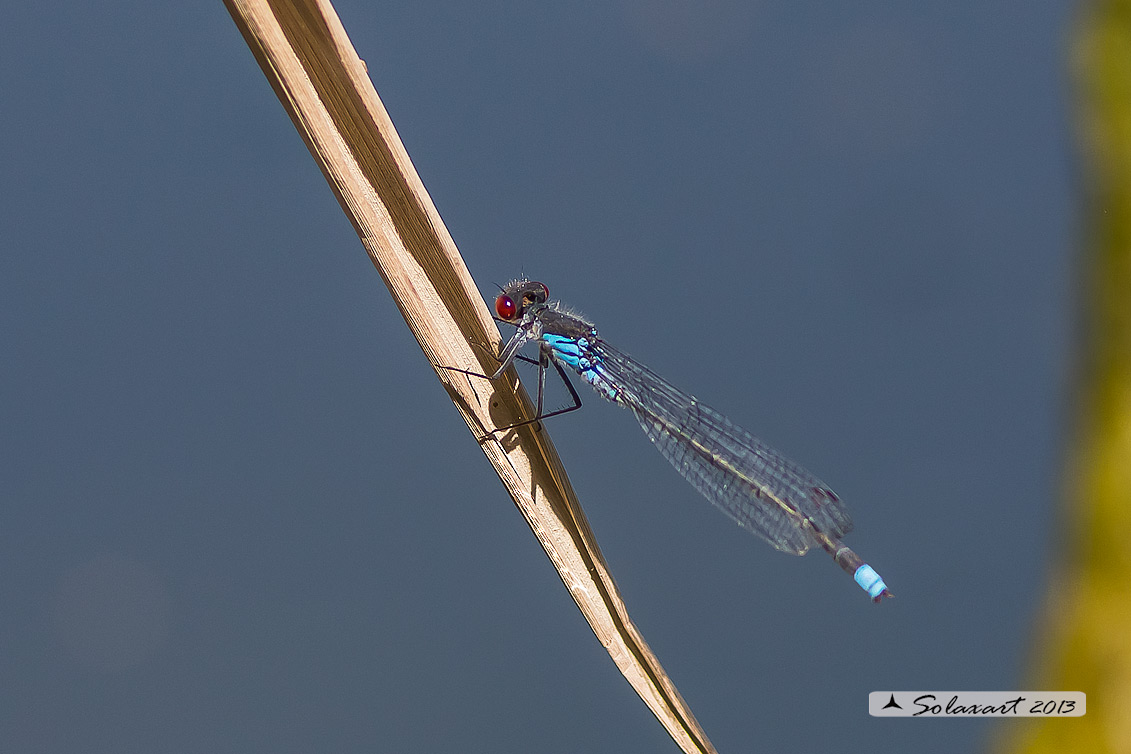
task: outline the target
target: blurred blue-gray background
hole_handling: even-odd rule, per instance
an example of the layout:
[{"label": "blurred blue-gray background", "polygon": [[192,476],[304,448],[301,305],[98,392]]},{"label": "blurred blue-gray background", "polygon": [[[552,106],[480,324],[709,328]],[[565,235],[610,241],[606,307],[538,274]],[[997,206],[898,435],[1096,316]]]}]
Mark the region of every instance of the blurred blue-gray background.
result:
[{"label": "blurred blue-gray background", "polygon": [[[847,540],[885,576],[898,598],[876,608],[825,555],[783,556],[720,516],[656,454],[630,415],[585,391],[586,410],[553,421],[551,432],[635,620],[720,751],[977,752],[991,730],[985,721],[874,720],[866,716],[867,691],[882,689],[1016,689],[1047,572],[1071,372],[1075,190],[1066,49],[1069,4],[968,0],[939,4],[821,2],[381,3],[340,0],[336,6],[417,168],[482,291],[524,273],[597,323],[606,338],[812,469],[847,501],[857,526]],[[0,258],[0,750],[14,752],[659,752],[677,750],[600,647],[433,374],[299,137],[221,3],[45,3],[12,5],[0,33],[4,253]]]}]

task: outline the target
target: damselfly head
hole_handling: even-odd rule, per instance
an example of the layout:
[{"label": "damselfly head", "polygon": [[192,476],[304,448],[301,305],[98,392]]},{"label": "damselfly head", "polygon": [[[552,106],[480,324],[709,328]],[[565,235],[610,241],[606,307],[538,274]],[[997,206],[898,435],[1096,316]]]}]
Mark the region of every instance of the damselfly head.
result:
[{"label": "damselfly head", "polygon": [[521,318],[527,307],[538,304],[545,304],[548,298],[548,288],[540,282],[525,280],[516,280],[506,285],[501,294],[496,298],[495,307],[496,313],[500,319],[511,323]]}]

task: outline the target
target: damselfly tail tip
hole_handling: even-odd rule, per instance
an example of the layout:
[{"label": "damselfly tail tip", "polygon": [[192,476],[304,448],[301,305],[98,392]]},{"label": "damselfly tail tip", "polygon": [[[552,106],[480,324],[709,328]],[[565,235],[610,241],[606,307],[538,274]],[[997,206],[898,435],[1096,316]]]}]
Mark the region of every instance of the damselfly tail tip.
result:
[{"label": "damselfly tail tip", "polygon": [[872,567],[866,564],[862,564],[856,570],[854,574],[854,579],[860,587],[866,591],[875,603],[879,603],[884,596],[891,597],[895,596],[888,589],[882,578]]},{"label": "damselfly tail tip", "polygon": [[872,600],[874,604],[878,604],[882,601],[884,597],[890,598],[894,598],[895,596],[891,591],[885,588],[881,592],[881,593],[873,597]]}]

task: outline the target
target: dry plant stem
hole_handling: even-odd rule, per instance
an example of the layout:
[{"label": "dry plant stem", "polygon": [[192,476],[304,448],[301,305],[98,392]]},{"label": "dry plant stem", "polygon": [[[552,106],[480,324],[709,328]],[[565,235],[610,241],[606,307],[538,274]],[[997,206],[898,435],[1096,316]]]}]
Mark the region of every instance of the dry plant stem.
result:
[{"label": "dry plant stem", "polygon": [[[229,11],[350,219],[411,330],[434,367],[449,366],[491,373],[501,338],[476,287],[412,165],[377,94],[330,3],[316,0],[225,0]],[[541,543],[591,627],[625,677],[685,752],[714,752],[714,748],[631,621],[550,440],[538,424],[485,438],[490,428],[518,423],[531,417],[531,406],[512,368],[495,384],[438,368],[437,375]]]}]

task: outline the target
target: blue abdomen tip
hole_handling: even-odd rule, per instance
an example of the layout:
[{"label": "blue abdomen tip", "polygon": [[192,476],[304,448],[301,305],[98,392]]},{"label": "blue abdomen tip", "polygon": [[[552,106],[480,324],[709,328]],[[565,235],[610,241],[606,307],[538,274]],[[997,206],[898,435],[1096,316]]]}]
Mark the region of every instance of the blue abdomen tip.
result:
[{"label": "blue abdomen tip", "polygon": [[855,571],[854,578],[858,585],[866,591],[873,600],[879,599],[887,589],[886,585],[883,580],[875,570],[867,564],[863,564]]}]

